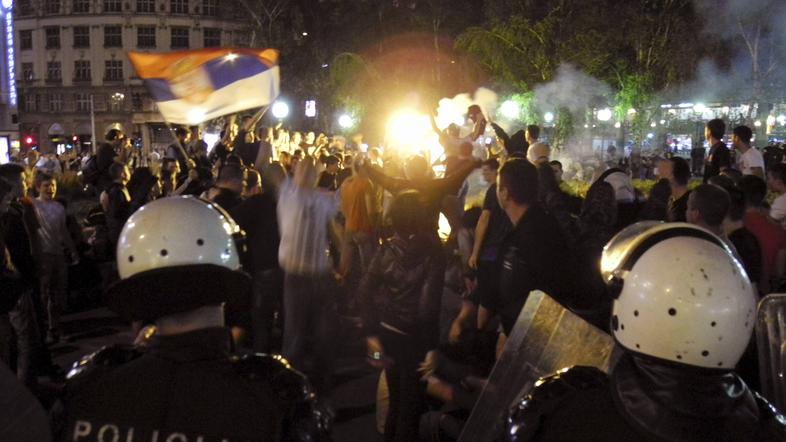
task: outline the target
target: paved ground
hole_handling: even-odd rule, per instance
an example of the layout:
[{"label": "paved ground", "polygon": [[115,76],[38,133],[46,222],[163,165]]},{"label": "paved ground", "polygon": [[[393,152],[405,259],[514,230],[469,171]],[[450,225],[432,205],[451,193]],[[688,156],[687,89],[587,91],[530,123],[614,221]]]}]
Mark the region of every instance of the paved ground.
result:
[{"label": "paved ground", "polygon": [[[382,440],[382,436],[376,432],[375,404],[376,388],[379,372],[366,365],[361,356],[359,336],[358,339],[344,340],[338,352],[341,356],[337,365],[337,385],[333,399],[337,413],[333,436],[335,441],[364,441],[373,442]],[[62,342],[50,348],[55,362],[66,370],[83,355],[91,353],[106,345],[133,342],[133,337],[130,326],[105,309],[92,309],[63,317],[64,336]]]}]

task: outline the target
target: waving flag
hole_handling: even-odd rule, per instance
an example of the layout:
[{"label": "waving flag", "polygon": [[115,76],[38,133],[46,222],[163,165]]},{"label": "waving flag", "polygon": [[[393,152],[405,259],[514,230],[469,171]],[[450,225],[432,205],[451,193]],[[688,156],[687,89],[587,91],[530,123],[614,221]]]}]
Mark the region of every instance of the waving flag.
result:
[{"label": "waving flag", "polygon": [[271,49],[262,50],[234,48],[209,48],[200,50],[163,53],[151,53],[129,52],[128,56],[137,74],[144,82],[164,118],[170,123],[193,125],[225,115],[269,104],[279,95],[279,80],[278,51]]}]

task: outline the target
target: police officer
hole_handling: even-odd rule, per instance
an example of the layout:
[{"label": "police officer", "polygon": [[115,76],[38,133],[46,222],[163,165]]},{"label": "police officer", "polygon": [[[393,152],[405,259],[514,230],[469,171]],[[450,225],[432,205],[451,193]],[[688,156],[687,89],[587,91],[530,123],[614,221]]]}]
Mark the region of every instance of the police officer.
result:
[{"label": "police officer", "polygon": [[573,367],[542,379],[532,391],[514,407],[508,421],[507,439],[511,441],[603,440],[726,441],[786,440],[785,419],[759,394],[750,390],[734,371],[750,340],[756,316],[756,297],[745,271],[722,240],[708,231],[688,224],[639,223],[622,231],[606,245],[601,262],[602,272],[615,298],[611,325],[613,335],[623,353],[610,375],[589,367]]},{"label": "police officer", "polygon": [[109,307],[127,318],[155,323],[155,334],[144,347],[117,347],[105,348],[77,363],[69,376],[64,403],[62,435],[68,441],[194,441],[207,442],[328,440],[328,418],[317,410],[311,387],[303,375],[293,370],[282,357],[257,354],[237,354],[232,352],[230,334],[224,323],[223,304],[248,295],[250,280],[240,269],[237,240],[243,234],[231,218],[216,206],[193,197],[184,196],[157,200],[144,206],[129,218],[122,231],[117,250],[118,269],[121,279],[108,290]]}]

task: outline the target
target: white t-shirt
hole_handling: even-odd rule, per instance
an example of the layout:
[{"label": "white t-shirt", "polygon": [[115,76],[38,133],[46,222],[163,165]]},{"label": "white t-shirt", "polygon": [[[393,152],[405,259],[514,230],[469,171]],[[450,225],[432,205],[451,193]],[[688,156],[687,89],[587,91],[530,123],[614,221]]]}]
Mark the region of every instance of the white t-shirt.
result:
[{"label": "white t-shirt", "polygon": [[786,194],[782,194],[775,199],[771,205],[770,212],[770,216],[777,221],[782,225],[786,225]]},{"label": "white t-shirt", "polygon": [[750,149],[743,154],[740,155],[738,162],[738,167],[743,175],[753,175],[752,168],[758,167],[762,169],[763,173],[765,167],[763,157],[761,153],[755,148],[751,147]]}]

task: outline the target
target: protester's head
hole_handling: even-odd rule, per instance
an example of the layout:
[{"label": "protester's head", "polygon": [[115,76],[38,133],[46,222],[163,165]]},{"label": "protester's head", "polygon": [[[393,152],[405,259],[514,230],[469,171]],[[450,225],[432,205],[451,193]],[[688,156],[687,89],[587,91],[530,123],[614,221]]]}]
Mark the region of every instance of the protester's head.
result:
[{"label": "protester's head", "polygon": [[216,182],[216,187],[228,190],[241,195],[245,187],[245,171],[241,166],[233,164],[227,164],[220,169]]},{"label": "protester's head", "polygon": [[726,127],[724,121],[720,119],[713,119],[708,121],[705,127],[705,137],[709,142],[710,139],[721,140],[725,134]]},{"label": "protester's head", "polygon": [[262,193],[262,188],[261,177],[258,171],[254,169],[248,169],[246,172],[246,185],[242,195],[245,199],[246,198]]},{"label": "protester's head", "polygon": [[326,171],[331,174],[335,174],[338,172],[340,160],[337,156],[331,155],[326,157],[324,162],[326,167]]},{"label": "protester's head", "polygon": [[746,207],[751,208],[759,208],[763,207],[767,193],[767,183],[761,178],[754,175],[745,175],[739,181],[738,186],[745,196]]},{"label": "protester's head", "polygon": [[750,127],[743,125],[734,128],[733,131],[732,141],[735,148],[739,150],[747,150],[750,146],[751,141],[753,136],[753,133]]},{"label": "protester's head", "polygon": [[598,180],[591,185],[583,202],[579,219],[585,230],[590,231],[598,229],[606,231],[610,230],[616,225],[618,208],[614,189],[612,185],[602,180]]},{"label": "protester's head", "polygon": [[538,165],[544,163],[548,163],[550,159],[551,149],[549,145],[545,143],[538,142],[533,144],[528,148],[527,153],[527,159],[534,165]]},{"label": "protester's head", "polygon": [[[222,304],[239,302],[238,306],[248,305],[242,300],[249,295],[250,279],[240,269],[239,248],[235,242],[242,237],[242,232],[232,219],[214,204],[209,204],[197,198],[184,196],[156,200],[145,205],[145,209],[137,211],[128,219],[118,240],[117,263],[120,280],[108,290],[108,305],[114,311],[128,319],[154,321],[159,326],[159,321],[168,322],[167,318],[187,319],[193,315],[203,317],[206,313],[212,322],[199,328],[224,326]],[[158,327],[161,334],[168,334],[167,327]],[[183,220],[188,220],[188,227],[184,229]]]},{"label": "protester's head", "polygon": [[467,117],[474,123],[478,121],[483,118],[482,112],[480,106],[476,105],[470,105],[468,108],[467,113]]},{"label": "protester's head", "polygon": [[538,194],[538,170],[530,162],[518,159],[506,161],[501,167],[498,175],[497,184],[497,195],[500,205],[503,209],[507,209],[512,206],[529,206],[537,202]]},{"label": "protester's head", "polygon": [[538,125],[529,125],[526,127],[526,131],[525,135],[528,141],[535,142],[538,140],[540,133],[540,129]]},{"label": "protester's head", "polygon": [[130,173],[126,165],[117,163],[113,163],[108,169],[109,175],[113,182],[120,183],[126,185],[130,178]]},{"label": "protester's head", "polygon": [[733,168],[725,168],[722,172],[721,170],[721,175],[723,175],[729,178],[736,183],[740,183],[739,182],[743,176],[742,172],[740,170]]},{"label": "protester's head", "polygon": [[767,174],[767,182],[770,189],[777,193],[782,194],[786,191],[786,163],[780,163],[774,165],[768,169]]},{"label": "protester's head", "polygon": [[368,174],[366,168],[366,159],[361,156],[357,156],[354,160],[351,165],[354,176],[355,175],[362,178],[367,178]]},{"label": "protester's head", "polygon": [[546,162],[544,162],[537,165],[538,177],[538,191],[540,200],[545,201],[546,197],[549,195],[560,192],[559,183],[557,182],[550,164]]},{"label": "protester's head", "polygon": [[278,154],[278,160],[281,165],[287,168],[290,164],[292,157],[290,153],[286,151],[280,151]]},{"label": "protester's head", "polygon": [[51,201],[55,199],[57,188],[57,183],[55,179],[52,175],[45,172],[40,171],[35,175],[34,182],[34,186],[39,195],[40,199]]},{"label": "protester's head", "polygon": [[392,201],[389,214],[393,230],[400,235],[411,235],[427,231],[427,219],[426,208],[423,203],[421,194],[416,191],[412,190],[402,192],[396,195]]},{"label": "protester's head", "polygon": [[730,205],[730,199],[728,193],[721,187],[710,184],[702,184],[693,190],[690,194],[687,206],[686,218],[688,222],[707,228],[713,231],[717,231],[721,226],[728,213]]},{"label": "protester's head", "polygon": [[124,133],[119,129],[114,128],[109,130],[106,134],[105,138],[107,142],[111,143],[116,144],[124,139],[125,137]]},{"label": "protester's head", "polygon": [[450,123],[446,129],[447,134],[452,137],[458,138],[460,134],[460,127],[454,123]]},{"label": "protester's head", "polygon": [[8,193],[13,201],[13,199],[21,198],[27,195],[27,184],[25,178],[25,169],[20,165],[12,163],[9,163],[0,165],[0,179],[10,186]]},{"label": "protester's head", "polygon": [[185,144],[188,140],[189,136],[189,132],[186,128],[181,126],[177,126],[174,130],[176,136],[179,141],[183,144]]},{"label": "protester's head", "polygon": [[553,160],[549,162],[555,177],[557,183],[562,183],[563,173],[563,166],[561,162],[557,160]]},{"label": "protester's head", "polygon": [[407,178],[415,180],[419,179],[423,179],[427,177],[429,172],[429,167],[426,158],[420,155],[416,155],[409,158],[406,163],[405,168],[405,174]]},{"label": "protester's head", "polygon": [[723,188],[728,193],[730,202],[729,211],[727,215],[727,219],[733,222],[742,221],[745,211],[745,196],[732,179],[722,174],[709,178],[708,183]]},{"label": "protester's head", "polygon": [[664,178],[668,178],[674,185],[681,186],[687,186],[691,176],[690,166],[686,160],[682,157],[674,156],[668,160],[671,167],[670,176],[664,176]]},{"label": "protester's head", "polygon": [[379,148],[377,147],[372,147],[368,149],[368,154],[369,160],[373,163],[379,163],[381,160],[381,152]]},{"label": "protester's head", "polygon": [[496,183],[496,178],[499,167],[499,163],[497,159],[492,158],[482,162],[481,169],[483,178],[486,183],[491,184]]},{"label": "protester's head", "polygon": [[169,176],[176,175],[179,171],[179,163],[175,159],[171,158],[166,158],[166,157],[162,160],[161,169],[161,174],[165,176]]}]

